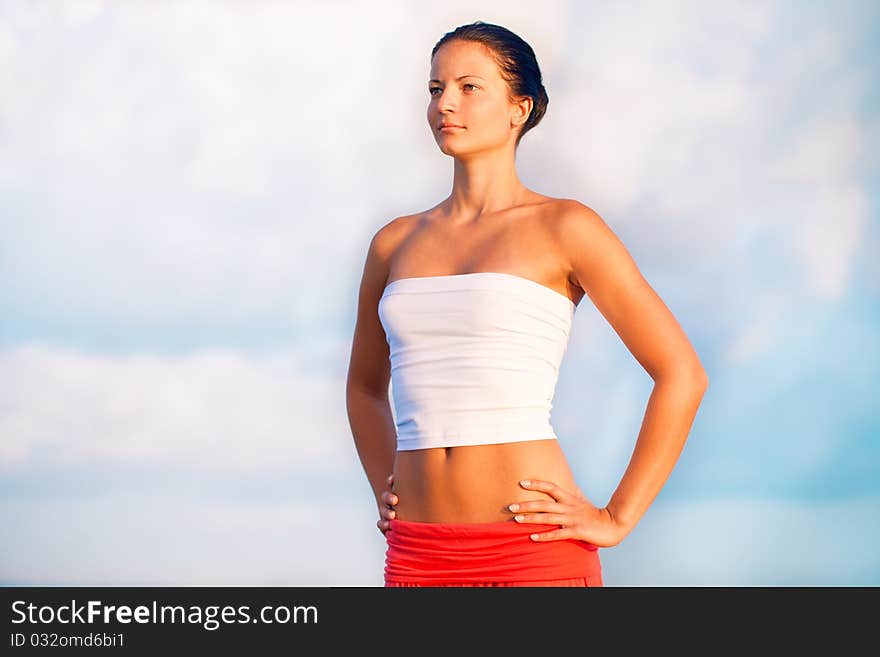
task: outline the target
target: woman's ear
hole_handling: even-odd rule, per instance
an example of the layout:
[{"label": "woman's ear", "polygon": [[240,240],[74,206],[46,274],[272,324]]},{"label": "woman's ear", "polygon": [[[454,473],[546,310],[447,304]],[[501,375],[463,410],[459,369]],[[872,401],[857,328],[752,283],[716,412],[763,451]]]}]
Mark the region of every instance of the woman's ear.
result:
[{"label": "woman's ear", "polygon": [[520,100],[516,102],[516,109],[513,114],[511,127],[521,127],[528,119],[532,110],[534,103],[533,99],[529,96],[525,96]]}]

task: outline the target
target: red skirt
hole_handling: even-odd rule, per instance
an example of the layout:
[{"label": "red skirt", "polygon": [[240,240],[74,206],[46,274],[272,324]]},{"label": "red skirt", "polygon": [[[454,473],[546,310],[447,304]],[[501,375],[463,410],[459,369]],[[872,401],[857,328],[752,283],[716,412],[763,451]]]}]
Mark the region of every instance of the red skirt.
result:
[{"label": "red skirt", "polygon": [[520,523],[512,520],[487,523],[430,523],[392,519],[385,535],[387,543],[384,574],[386,587],[427,586],[558,586],[603,587],[598,547],[590,543],[576,539],[533,541],[529,535],[556,530],[559,525]]}]

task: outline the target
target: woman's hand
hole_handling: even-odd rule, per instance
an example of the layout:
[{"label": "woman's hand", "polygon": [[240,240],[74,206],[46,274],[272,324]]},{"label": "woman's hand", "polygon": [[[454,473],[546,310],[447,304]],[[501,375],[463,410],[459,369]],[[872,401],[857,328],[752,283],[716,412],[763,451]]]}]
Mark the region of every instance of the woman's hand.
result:
[{"label": "woman's hand", "polygon": [[398,503],[398,497],[392,492],[394,475],[392,474],[385,480],[389,488],[382,492],[378,506],[380,518],[376,525],[383,534],[390,528],[390,521],[397,515],[392,507]]},{"label": "woman's hand", "polygon": [[597,508],[583,494],[579,489],[575,492],[568,491],[551,482],[534,480],[524,480],[519,483],[526,489],[539,491],[550,495],[554,500],[536,500],[514,503],[507,508],[516,513],[515,520],[519,522],[561,525],[559,529],[530,535],[532,539],[540,542],[573,538],[585,541],[599,547],[610,547],[618,544],[626,533],[614,520],[606,508]]}]

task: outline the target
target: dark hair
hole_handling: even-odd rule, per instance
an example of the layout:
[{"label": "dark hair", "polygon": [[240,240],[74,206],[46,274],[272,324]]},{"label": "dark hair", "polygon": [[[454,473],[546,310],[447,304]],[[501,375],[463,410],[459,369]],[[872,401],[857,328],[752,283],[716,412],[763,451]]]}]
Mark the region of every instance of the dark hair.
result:
[{"label": "dark hair", "polygon": [[431,60],[441,46],[452,41],[467,41],[480,43],[491,51],[500,69],[502,78],[508,82],[510,101],[526,96],[533,98],[533,106],[527,121],[523,124],[516,140],[516,147],[524,134],[537,125],[545,114],[549,99],[542,82],[542,76],[533,50],[529,44],[516,34],[501,26],[480,21],[460,26],[444,35],[435,45],[431,52]]}]

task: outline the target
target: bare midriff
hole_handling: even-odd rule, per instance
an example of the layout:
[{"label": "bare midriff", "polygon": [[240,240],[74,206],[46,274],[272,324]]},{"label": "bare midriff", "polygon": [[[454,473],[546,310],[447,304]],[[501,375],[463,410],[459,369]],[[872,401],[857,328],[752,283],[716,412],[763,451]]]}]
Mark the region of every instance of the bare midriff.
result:
[{"label": "bare midriff", "polygon": [[506,443],[433,448],[395,452],[393,489],[399,500],[395,508],[397,518],[401,520],[436,523],[481,523],[511,520],[514,514],[507,508],[510,503],[534,500],[554,500],[549,494],[524,488],[518,483],[524,479],[550,481],[573,493],[578,491],[573,475],[557,439],[543,439]]}]

